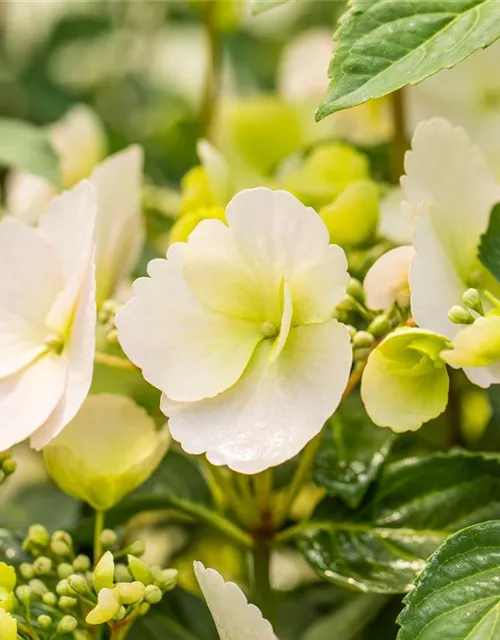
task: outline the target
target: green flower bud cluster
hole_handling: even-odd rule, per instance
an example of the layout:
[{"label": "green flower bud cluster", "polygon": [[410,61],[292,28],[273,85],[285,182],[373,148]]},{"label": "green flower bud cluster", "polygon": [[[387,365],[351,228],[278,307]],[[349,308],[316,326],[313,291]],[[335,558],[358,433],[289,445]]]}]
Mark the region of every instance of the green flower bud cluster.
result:
[{"label": "green flower bud cluster", "polygon": [[452,323],[460,325],[466,325],[473,324],[477,317],[485,315],[480,293],[477,289],[469,288],[464,293],[462,297],[463,306],[459,305],[452,306],[448,313],[448,318]]},{"label": "green flower bud cluster", "polygon": [[17,463],[15,461],[12,457],[12,453],[9,449],[8,451],[0,452],[0,485],[6,480],[6,478],[14,473],[17,467]]}]

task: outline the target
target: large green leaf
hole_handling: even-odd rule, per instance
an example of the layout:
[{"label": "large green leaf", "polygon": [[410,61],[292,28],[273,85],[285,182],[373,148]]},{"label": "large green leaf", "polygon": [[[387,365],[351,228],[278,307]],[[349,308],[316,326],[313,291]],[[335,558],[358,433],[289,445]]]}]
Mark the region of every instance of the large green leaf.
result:
[{"label": "large green leaf", "polygon": [[323,118],[331,113],[363,103],[369,99],[383,96],[408,84],[415,84],[444,68],[450,68],[478,49],[486,47],[500,36],[500,2],[493,0],[386,0],[351,0],[350,6],[335,35],[334,51],[329,70],[331,81],[330,88],[317,113],[317,119]]},{"label": "large green leaf", "polygon": [[482,263],[493,275],[496,279],[500,281],[500,202],[493,207],[491,214],[488,228],[486,232],[482,237],[479,249],[479,258]]},{"label": "large green leaf", "polygon": [[328,498],[319,505],[308,528],[299,537],[299,547],[309,563],[323,577],[336,583],[366,592],[385,593],[399,593],[407,591],[425,565],[425,561],[451,533],[471,524],[500,517],[500,457],[459,452],[451,454],[436,454],[420,459],[415,458],[387,464],[375,488],[356,512],[348,511],[335,499]]},{"label": "large green leaf", "polygon": [[59,159],[51,144],[48,130],[17,119],[0,119],[0,165],[5,167],[18,169],[41,176],[49,181],[57,187],[61,186],[59,166]]},{"label": "large green leaf", "polygon": [[325,488],[330,495],[340,497],[352,508],[357,508],[390,452],[394,437],[393,431],[376,427],[368,417],[359,398],[353,395],[345,401],[327,426],[322,445],[315,461],[314,478],[319,485]]},{"label": "large green leaf", "polygon": [[405,599],[406,607],[399,617],[400,630],[397,640],[494,640],[500,638],[500,521],[482,523],[463,530],[450,537],[432,557],[413,589]]}]

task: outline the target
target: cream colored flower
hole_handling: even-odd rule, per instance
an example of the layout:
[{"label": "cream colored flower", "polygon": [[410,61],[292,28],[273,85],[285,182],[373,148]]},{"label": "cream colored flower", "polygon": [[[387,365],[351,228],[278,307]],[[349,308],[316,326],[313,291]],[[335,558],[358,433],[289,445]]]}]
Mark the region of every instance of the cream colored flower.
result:
[{"label": "cream colored flower", "polygon": [[263,618],[261,611],[254,604],[249,604],[246,597],[238,585],[233,582],[225,582],[221,575],[213,569],[206,569],[201,562],[194,562],[194,569],[197,579],[213,618],[219,634],[220,640],[275,640],[275,636],[270,622]]},{"label": "cream colored flower", "polygon": [[88,393],[93,371],[96,314],[95,301],[94,229],[96,210],[95,190],[87,183],[82,183],[73,190],[55,198],[35,229],[10,216],[3,219],[0,225],[0,424],[0,451],[29,437],[34,448],[41,448],[57,435],[74,416]]},{"label": "cream colored flower", "polygon": [[261,188],[239,192],[228,205],[226,216],[228,226],[217,220],[205,220],[190,234],[188,242],[171,245],[166,259],[153,260],[148,267],[149,276],[134,283],[134,296],[115,318],[121,345],[131,360],[141,368],[147,381],[163,391],[162,409],[168,415],[171,434],[189,454],[206,453],[210,461],[246,473],[256,473],[293,457],[319,432],[327,418],[336,410],[349,375],[352,356],[347,329],[332,318],[335,306],[344,295],[349,279],[345,254],[339,247],[329,244],[329,233],[319,216],[288,193]]},{"label": "cream colored flower", "polygon": [[77,415],[58,437],[45,447],[43,452],[47,468],[52,478],[63,491],[90,504],[94,509],[106,511],[149,478],[167,451],[169,438],[167,429],[157,430],[153,419],[130,399],[124,396],[108,394],[90,395]]}]

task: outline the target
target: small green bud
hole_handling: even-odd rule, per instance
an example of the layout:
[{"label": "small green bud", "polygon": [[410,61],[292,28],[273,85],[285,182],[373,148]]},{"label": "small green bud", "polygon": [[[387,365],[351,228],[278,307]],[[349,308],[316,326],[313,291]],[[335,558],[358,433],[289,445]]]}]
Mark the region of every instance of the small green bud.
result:
[{"label": "small green bud", "polygon": [[138,610],[138,615],[142,615],[143,616],[147,614],[149,612],[150,608],[151,605],[147,602],[143,602],[139,605]]},{"label": "small green bud", "polygon": [[91,562],[88,556],[81,554],[74,559],[73,564],[74,571],[78,572],[83,573],[90,569],[91,565]]},{"label": "small green bud", "polygon": [[42,598],[44,594],[48,591],[48,589],[45,583],[38,579],[33,579],[29,581],[29,585],[31,592],[34,597]]},{"label": "small green bud", "polygon": [[118,563],[115,567],[114,576],[115,582],[132,582],[134,578],[130,572],[124,564]]},{"label": "small green bud", "polygon": [[350,295],[345,295],[340,301],[335,309],[345,312],[358,311],[359,307],[359,303]]},{"label": "small green bud", "polygon": [[19,567],[19,572],[22,578],[26,579],[24,580],[29,580],[33,578],[35,574],[34,569],[32,564],[24,562]]},{"label": "small green bud", "polygon": [[48,532],[46,528],[42,525],[37,524],[31,526],[28,531],[28,535],[25,542],[30,541],[30,542],[39,546],[44,547],[48,546],[50,541],[50,537]]},{"label": "small green bud", "polygon": [[357,330],[354,326],[350,325],[346,325],[346,328],[352,340],[352,337],[353,339],[357,332]]},{"label": "small green bud", "polygon": [[365,348],[370,347],[373,343],[375,339],[373,335],[366,331],[358,331],[352,340],[353,347],[356,349],[361,348]]},{"label": "small green bud", "polygon": [[127,612],[126,607],[125,608],[122,604],[118,610],[118,611],[115,616],[115,619],[118,621],[123,620],[125,617]]},{"label": "small green bud", "polygon": [[484,314],[484,310],[480,294],[478,290],[473,288],[469,288],[463,293],[462,300],[465,306],[483,316]]},{"label": "small green bud", "polygon": [[148,565],[144,562],[138,558],[132,555],[128,555],[128,567],[134,578],[134,579],[139,581],[146,585],[152,584],[153,580],[153,575]]},{"label": "small green bud", "polygon": [[71,535],[65,531],[61,530],[57,530],[52,536],[51,541],[51,548],[54,554],[61,556],[71,555],[73,550],[73,543]]},{"label": "small green bud", "polygon": [[353,358],[356,363],[361,362],[367,360],[370,354],[371,350],[368,348],[359,348],[354,351]]},{"label": "small green bud", "polygon": [[75,630],[73,634],[73,636],[74,640],[91,640],[91,636],[86,632],[88,631],[80,630]]},{"label": "small green bud", "polygon": [[178,572],[176,569],[163,569],[160,574],[156,577],[155,582],[158,587],[163,591],[170,591],[175,587],[177,582]]},{"label": "small green bud", "polygon": [[59,581],[59,582],[56,586],[56,593],[60,596],[73,596],[74,592],[69,583],[67,579],[64,579]]},{"label": "small green bud", "polygon": [[74,608],[77,605],[78,601],[76,598],[69,596],[61,596],[58,603],[59,607],[63,610]]},{"label": "small green bud", "polygon": [[61,563],[57,568],[57,573],[59,578],[61,579],[65,579],[69,577],[74,571],[72,565],[68,563]]},{"label": "small green bud", "polygon": [[101,534],[100,539],[101,543],[105,549],[109,549],[114,546],[117,542],[117,534],[111,529],[104,529]]},{"label": "small green bud", "polygon": [[153,605],[159,603],[163,596],[161,589],[155,585],[151,584],[146,587],[144,594],[144,598],[148,603]]},{"label": "small green bud", "polygon": [[386,314],[380,314],[374,318],[368,327],[367,331],[372,334],[375,338],[379,338],[387,334],[391,330],[391,325],[388,318]]},{"label": "small green bud", "polygon": [[60,633],[72,633],[76,628],[78,623],[76,619],[72,616],[66,615],[60,621],[56,630]]},{"label": "small green bud", "polygon": [[33,567],[36,575],[50,575],[52,568],[52,560],[45,556],[41,556],[36,558],[33,564]]},{"label": "small green bud", "polygon": [[44,593],[42,597],[42,602],[48,606],[53,607],[56,605],[57,601],[57,596],[53,592],[47,591],[49,592]]},{"label": "small green bud", "polygon": [[347,294],[351,296],[359,302],[363,303],[365,299],[365,294],[363,286],[361,282],[355,278],[351,278],[348,285],[346,290]]},{"label": "small green bud", "polygon": [[7,449],[9,450],[0,451],[0,463],[7,459],[12,457],[12,451],[11,449]]},{"label": "small green bud", "polygon": [[145,546],[143,542],[139,540],[136,540],[128,546],[126,550],[128,554],[135,556],[140,556],[144,554],[145,550]]},{"label": "small green bud", "polygon": [[15,593],[18,600],[26,606],[29,605],[31,598],[31,591],[29,585],[20,585],[15,589]]},{"label": "small green bud", "polygon": [[465,325],[466,324],[473,324],[474,318],[470,312],[466,309],[458,305],[453,305],[448,313],[448,317],[451,322],[455,324]]},{"label": "small green bud", "polygon": [[47,615],[43,615],[43,614],[38,616],[37,621],[38,625],[43,629],[48,629],[51,627],[52,623],[52,619]]},{"label": "small green bud", "polygon": [[68,578],[68,582],[71,588],[77,593],[81,595],[85,595],[90,593],[91,591],[89,584],[86,578],[80,574],[73,574]]},{"label": "small green bud", "polygon": [[121,604],[126,605],[134,604],[143,599],[145,591],[145,585],[137,580],[131,583],[119,583],[115,585],[115,590],[118,595]]},{"label": "small green bud", "polygon": [[1,469],[6,476],[13,474],[16,470],[17,469],[17,465],[16,461],[11,458],[8,458],[2,462]]}]

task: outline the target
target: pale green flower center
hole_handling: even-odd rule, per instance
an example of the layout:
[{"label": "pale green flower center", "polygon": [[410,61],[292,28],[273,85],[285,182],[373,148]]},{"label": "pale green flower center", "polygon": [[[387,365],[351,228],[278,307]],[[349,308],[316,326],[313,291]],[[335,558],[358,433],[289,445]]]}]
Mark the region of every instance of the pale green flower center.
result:
[{"label": "pale green flower center", "polygon": [[45,344],[48,350],[60,356],[64,348],[64,338],[54,333],[49,335],[45,340]]},{"label": "pale green flower center", "polygon": [[279,333],[279,327],[274,323],[270,321],[264,321],[260,327],[260,331],[264,338],[275,338]]}]

